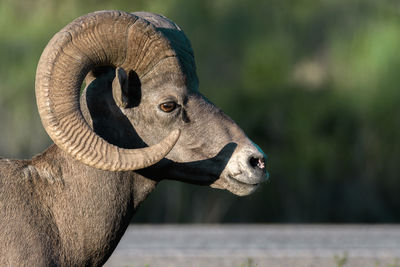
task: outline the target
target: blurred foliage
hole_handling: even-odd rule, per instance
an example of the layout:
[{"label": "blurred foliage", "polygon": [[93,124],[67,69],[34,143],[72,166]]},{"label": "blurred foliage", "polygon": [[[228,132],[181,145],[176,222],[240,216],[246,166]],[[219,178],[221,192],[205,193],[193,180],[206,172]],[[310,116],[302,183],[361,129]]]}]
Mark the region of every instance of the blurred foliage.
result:
[{"label": "blurred foliage", "polygon": [[34,100],[34,81],[35,69],[41,52],[51,36],[74,18],[89,12],[102,9],[143,10],[164,14],[183,28],[191,41],[195,52],[201,91],[235,120],[245,131],[269,156],[270,181],[249,197],[239,198],[227,192],[170,181],[163,181],[138,212],[134,222],[400,222],[400,167],[398,163],[400,156],[400,89],[400,67],[400,3],[395,0],[301,0],[291,1],[269,0],[169,0],[134,1],[120,0],[58,1],[50,0],[1,0],[0,5],[0,122],[1,128],[0,155],[11,157],[28,157],[43,150],[50,142],[41,126]]}]

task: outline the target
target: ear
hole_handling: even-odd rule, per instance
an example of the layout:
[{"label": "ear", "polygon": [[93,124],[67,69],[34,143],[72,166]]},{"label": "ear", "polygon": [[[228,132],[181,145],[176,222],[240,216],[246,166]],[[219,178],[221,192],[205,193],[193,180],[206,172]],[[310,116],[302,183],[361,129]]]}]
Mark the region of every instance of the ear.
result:
[{"label": "ear", "polygon": [[112,92],[115,102],[119,107],[124,108],[132,107],[136,106],[140,103],[141,93],[141,86],[140,81],[137,75],[134,71],[129,72],[129,76],[123,68],[117,67],[115,73],[115,77],[112,83]]}]

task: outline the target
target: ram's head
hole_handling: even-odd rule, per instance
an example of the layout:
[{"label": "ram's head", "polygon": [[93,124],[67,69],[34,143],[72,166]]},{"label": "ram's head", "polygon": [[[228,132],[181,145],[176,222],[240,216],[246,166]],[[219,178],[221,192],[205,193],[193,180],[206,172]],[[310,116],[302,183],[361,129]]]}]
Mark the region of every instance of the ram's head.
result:
[{"label": "ram's head", "polygon": [[[238,195],[245,195],[254,191],[266,178],[265,155],[243,132],[230,118],[199,93],[193,53],[190,42],[178,26],[163,16],[141,12],[132,14],[116,11],[103,11],[87,15],[75,20],[54,36],[44,51],[39,63],[36,80],[36,92],[39,111],[45,129],[56,144],[76,159],[95,168],[110,171],[140,170],[143,175],[156,179],[174,179],[226,189]],[[81,85],[85,79],[87,85],[81,96]]]}]

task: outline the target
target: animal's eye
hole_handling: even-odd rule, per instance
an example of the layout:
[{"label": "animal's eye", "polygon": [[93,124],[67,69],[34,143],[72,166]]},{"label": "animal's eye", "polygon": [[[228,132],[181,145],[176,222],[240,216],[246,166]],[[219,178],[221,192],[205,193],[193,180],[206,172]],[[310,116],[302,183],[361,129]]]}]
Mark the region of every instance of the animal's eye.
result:
[{"label": "animal's eye", "polygon": [[167,102],[160,104],[159,108],[164,112],[169,113],[176,109],[177,105],[177,103],[173,101],[168,101],[170,102]]}]

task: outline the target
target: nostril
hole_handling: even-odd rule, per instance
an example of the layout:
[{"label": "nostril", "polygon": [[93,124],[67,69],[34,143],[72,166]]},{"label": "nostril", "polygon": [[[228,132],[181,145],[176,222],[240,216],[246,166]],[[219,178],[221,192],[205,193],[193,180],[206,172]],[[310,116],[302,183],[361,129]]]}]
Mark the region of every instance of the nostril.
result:
[{"label": "nostril", "polygon": [[258,168],[264,171],[265,171],[265,159],[262,157],[255,157],[251,156],[249,161],[250,165],[254,168]]}]

